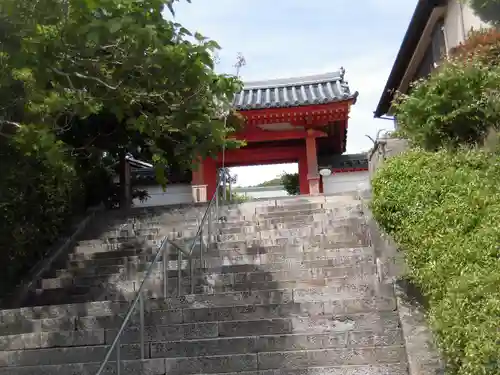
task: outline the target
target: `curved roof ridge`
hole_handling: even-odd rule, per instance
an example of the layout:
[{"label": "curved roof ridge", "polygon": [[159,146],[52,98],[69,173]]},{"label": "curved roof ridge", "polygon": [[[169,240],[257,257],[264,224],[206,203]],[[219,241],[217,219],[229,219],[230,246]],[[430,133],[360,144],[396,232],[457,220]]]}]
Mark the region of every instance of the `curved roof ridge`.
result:
[{"label": "curved roof ridge", "polygon": [[254,81],[244,82],[243,88],[245,89],[269,88],[282,87],[304,85],[321,83],[327,81],[343,81],[344,75],[343,69],[339,69],[341,70],[319,74],[303,76],[291,77],[274,79]]}]

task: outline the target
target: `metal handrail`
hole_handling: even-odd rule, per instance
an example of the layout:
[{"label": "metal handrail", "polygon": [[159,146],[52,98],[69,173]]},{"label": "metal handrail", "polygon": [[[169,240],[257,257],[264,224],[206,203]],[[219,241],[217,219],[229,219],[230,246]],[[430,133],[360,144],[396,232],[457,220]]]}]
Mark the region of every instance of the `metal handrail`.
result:
[{"label": "metal handrail", "polygon": [[177,244],[170,240],[165,236],[159,244],[157,253],[149,266],[137,292],[113,341],[106,354],[104,359],[95,375],[101,375],[109,362],[114,350],[116,350],[116,373],[120,375],[121,371],[120,346],[121,337],[129,322],[138,304],[140,304],[140,331],[141,359],[145,360],[145,341],[144,337],[145,321],[144,291],[146,281],[150,278],[153,271],[161,258],[163,261],[163,297],[168,298],[168,277],[169,251],[171,246],[178,251],[178,287],[177,291],[179,296],[181,295],[182,279],[182,255],[188,256],[189,261],[191,288],[191,293],[194,293],[194,274],[193,255],[198,237],[200,238],[200,266],[203,262],[203,228],[208,220],[208,239],[210,247],[211,235],[211,215],[214,202],[216,209],[216,216],[218,215],[219,205],[219,193],[221,180],[223,176],[218,176],[216,189],[201,220],[195,235],[194,240],[190,247],[189,251],[187,251]]}]

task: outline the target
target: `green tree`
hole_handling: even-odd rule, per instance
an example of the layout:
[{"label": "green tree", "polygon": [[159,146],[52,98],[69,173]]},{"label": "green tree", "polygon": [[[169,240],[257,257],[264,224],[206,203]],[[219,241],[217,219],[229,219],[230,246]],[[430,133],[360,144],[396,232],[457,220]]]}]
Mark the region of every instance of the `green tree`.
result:
[{"label": "green tree", "polygon": [[500,66],[496,65],[492,66],[476,58],[466,60],[453,59],[446,62],[426,79],[422,79],[414,83],[410,94],[400,95],[395,103],[396,114],[400,128],[399,133],[414,143],[428,150],[435,150],[441,147],[454,148],[465,144],[469,145],[482,144],[491,128],[497,129],[500,124],[500,97],[498,89],[500,85]]},{"label": "green tree", "polygon": [[483,21],[492,23],[493,24],[498,24],[500,20],[500,0],[460,0],[463,2],[468,4]]},{"label": "green tree", "polygon": [[[40,124],[51,130],[73,148],[73,154],[88,159],[105,151],[118,159],[128,152],[141,153],[151,158],[156,168],[159,179],[164,182],[164,166],[172,162],[182,161],[188,167],[196,156],[207,156],[218,150],[229,132],[240,122],[237,116],[230,116],[226,123],[223,118],[233,94],[241,87],[237,77],[215,74],[214,69],[214,53],[219,47],[216,42],[209,40],[198,33],[191,33],[179,24],[168,18],[168,9],[172,9],[172,0],[5,0],[0,3],[0,106],[4,109],[0,121]],[[228,141],[228,148],[238,144],[233,141]]]},{"label": "green tree", "polygon": [[282,183],[282,177],[276,177],[276,178],[266,181],[255,186],[258,187],[263,187],[281,185]]},{"label": "green tree", "polygon": [[299,175],[298,173],[283,173],[281,177],[282,184],[289,195],[298,195],[300,194],[300,190]]}]

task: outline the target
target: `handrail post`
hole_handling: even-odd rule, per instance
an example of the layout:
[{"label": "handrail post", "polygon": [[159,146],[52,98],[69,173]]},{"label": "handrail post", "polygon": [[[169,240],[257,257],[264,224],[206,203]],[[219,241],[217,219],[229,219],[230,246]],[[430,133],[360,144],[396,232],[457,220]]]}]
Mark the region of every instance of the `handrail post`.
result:
[{"label": "handrail post", "polygon": [[222,170],[223,178],[223,199],[224,203],[226,202],[227,194],[227,175],[225,169]]},{"label": "handrail post", "polygon": [[177,266],[178,270],[178,288],[177,292],[178,296],[181,296],[182,294],[181,288],[182,286],[182,252],[179,252],[178,255],[178,262]]},{"label": "handrail post", "polygon": [[212,226],[212,208],[213,207],[209,206],[208,219],[208,234],[207,245],[207,249],[210,249],[211,247]]},{"label": "handrail post", "polygon": [[141,355],[141,359],[144,360],[145,358],[145,340],[144,336],[145,332],[145,326],[144,311],[145,307],[144,302],[144,295],[143,291],[140,291],[140,343],[141,347],[140,349]]},{"label": "handrail post", "polygon": [[[117,371],[117,375],[120,375],[121,373],[121,363],[120,352],[121,346],[120,337],[118,337],[118,340],[116,348],[116,361]],[[117,333],[120,334],[120,332]]]},{"label": "handrail post", "polygon": [[217,185],[215,195],[215,211],[216,219],[215,217],[216,223],[219,217],[219,185]]},{"label": "handrail post", "polygon": [[193,257],[190,257],[189,262],[190,281],[190,294],[194,294],[194,261]]},{"label": "handrail post", "polygon": [[200,268],[203,268],[203,255],[205,247],[204,240],[204,234],[203,227],[200,233],[200,262],[199,264]]},{"label": "handrail post", "polygon": [[167,242],[164,247],[162,256],[163,264],[163,292],[163,297],[166,299],[168,296],[168,279],[169,259],[169,248],[170,246],[168,242]]}]

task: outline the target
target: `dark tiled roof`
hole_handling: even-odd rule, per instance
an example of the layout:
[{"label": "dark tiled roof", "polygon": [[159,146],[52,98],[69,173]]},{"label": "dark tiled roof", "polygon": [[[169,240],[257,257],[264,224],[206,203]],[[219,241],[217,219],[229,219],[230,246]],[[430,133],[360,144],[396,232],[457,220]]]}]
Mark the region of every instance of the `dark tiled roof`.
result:
[{"label": "dark tiled roof", "polygon": [[319,157],[318,162],[321,167],[333,168],[333,169],[356,168],[368,168],[368,163],[367,154],[364,153],[360,154],[333,155],[325,157]]},{"label": "dark tiled roof", "polygon": [[338,72],[328,73],[320,75],[255,82],[246,83],[242,92],[236,94],[233,104],[236,110],[244,110],[301,106],[330,103],[334,102],[347,100],[357,98],[358,92],[351,94],[348,84],[344,79],[344,70],[342,67]]}]

